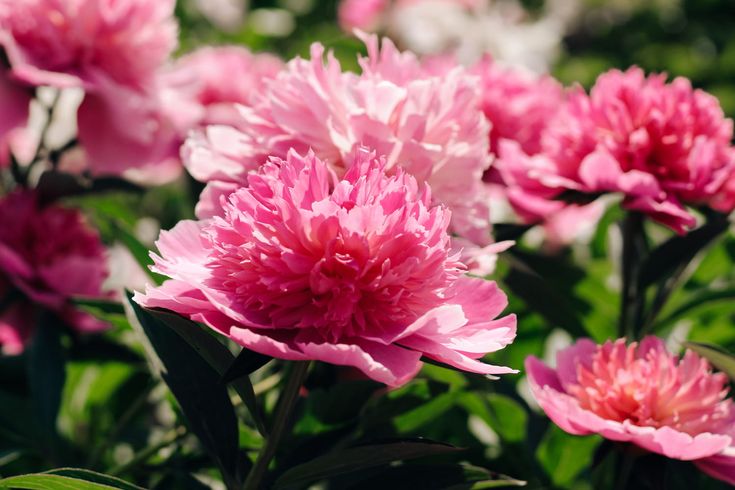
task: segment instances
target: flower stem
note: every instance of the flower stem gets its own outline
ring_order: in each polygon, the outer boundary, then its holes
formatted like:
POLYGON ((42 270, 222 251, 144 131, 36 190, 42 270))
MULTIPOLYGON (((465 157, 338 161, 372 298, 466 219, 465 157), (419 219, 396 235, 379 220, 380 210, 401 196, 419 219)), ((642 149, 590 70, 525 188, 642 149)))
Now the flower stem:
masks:
POLYGON ((261 488, 261 482, 284 434, 289 426, 289 421, 291 417, 299 391, 305 379, 309 366, 309 362, 294 362, 285 387, 281 393, 275 410, 273 426, 269 435, 260 451, 253 467, 248 475, 244 485, 244 490, 257 490, 261 488))
POLYGON ((643 215, 636 212, 628 212, 622 224, 622 234, 623 242, 621 275, 622 279, 621 308, 618 327, 618 332, 620 337, 626 336, 630 340, 635 339, 637 330, 642 320, 644 301, 643 295, 644 291, 639 291, 639 280, 640 268, 647 251, 647 246, 643 224, 643 215))

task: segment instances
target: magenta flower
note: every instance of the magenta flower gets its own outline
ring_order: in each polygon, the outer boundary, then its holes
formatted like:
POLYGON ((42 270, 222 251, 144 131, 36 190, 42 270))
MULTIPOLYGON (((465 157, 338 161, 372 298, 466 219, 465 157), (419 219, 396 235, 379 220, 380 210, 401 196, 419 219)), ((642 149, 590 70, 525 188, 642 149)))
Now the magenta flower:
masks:
POLYGON ((284 158, 291 147, 302 153, 311 149, 339 174, 344 173, 352 161, 347 157, 364 144, 387 158, 386 169, 391 173, 399 166, 415 177, 420 184, 429 183, 436 200, 452 209, 452 231, 478 245, 485 246, 491 244, 488 194, 481 177, 491 161, 487 138, 489 127, 480 109, 476 80, 458 65, 439 76, 426 72, 414 54, 399 52, 390 41, 384 40, 380 51, 377 37, 366 38, 368 57, 360 59, 362 74, 343 72, 339 63, 331 54, 323 61, 324 49, 319 43, 311 46, 311 60, 295 59, 258 96, 252 107, 240 108, 241 118, 234 127, 212 126, 188 141, 184 151, 185 164, 195 178, 212 184, 217 190, 205 193, 199 211, 216 209, 220 203, 205 200, 210 196, 219 196, 222 189, 243 185, 247 180, 247 173, 265 162, 270 155, 284 158))
POLYGON ((87 225, 79 211, 53 206, 42 207, 32 191, 17 191, 0 199, 0 296, 3 300, 0 312, 0 342, 6 352, 19 352, 33 331, 35 322, 33 302, 55 313, 72 328, 80 332, 91 332, 107 328, 105 324, 73 307, 68 300, 75 296, 97 298, 108 296, 102 292, 102 284, 107 275, 107 266, 105 250, 97 233, 87 225))
POLYGON ((383 172, 387 161, 359 149, 341 180, 311 152, 303 157, 291 150, 284 161, 276 157, 248 176, 248 186, 229 195, 221 216, 201 222, 185 221, 162 235, 157 243, 161 256, 154 256, 155 270, 172 278, 161 286, 136 295, 136 301, 147 307, 164 307, 203 323, 249 349, 278 358, 293 360, 312 359, 359 368, 369 377, 389 385, 401 385, 416 375, 422 355, 471 372, 494 374, 515 372, 509 368, 484 364, 477 359, 510 343, 515 335, 516 321, 513 315, 495 319, 507 305, 506 298, 495 283, 463 275, 464 267, 450 251, 449 211, 440 206, 432 207, 429 188, 419 186, 413 177, 399 169, 390 177, 383 172))
POLYGON ((0 28, 3 34, 1 40, 16 78, 34 86, 45 85, 59 87, 82 87, 93 90, 101 79, 107 79, 124 86, 142 88, 152 80, 156 71, 166 60, 177 44, 177 26, 173 17, 175 0, 0 0, 0 28))
POLYGON ((713 373, 708 362, 689 349, 681 359, 667 351, 661 339, 649 336, 640 343, 625 344, 624 339, 597 345, 586 338, 558 353, 556 370, 550 368, 534 357, 526 359, 526 368, 533 395, 547 415, 563 430, 576 435, 599 434, 609 440, 631 442, 647 450, 671 458, 691 461, 711 476, 735 484, 735 408, 731 399, 727 398, 727 377, 722 373, 713 373))
POLYGON ((733 134, 732 121, 725 118, 717 100, 701 90, 693 90, 688 80, 679 78, 667 84, 663 75, 645 76, 642 70, 634 67, 625 72, 613 70, 601 75, 589 95, 580 90, 571 93, 563 111, 550 125, 543 139, 544 162, 515 157, 506 159, 501 153, 505 169, 515 173, 534 172, 534 182, 526 191, 540 196, 557 195, 569 189, 586 193, 621 192, 624 196, 623 204, 626 208, 643 212, 680 233, 695 225, 695 218, 686 210, 685 205, 705 205, 723 212, 730 212, 735 206, 735 188, 732 184, 735 165, 735 154, 730 144, 733 134), (532 188, 541 186, 539 194, 532 188))

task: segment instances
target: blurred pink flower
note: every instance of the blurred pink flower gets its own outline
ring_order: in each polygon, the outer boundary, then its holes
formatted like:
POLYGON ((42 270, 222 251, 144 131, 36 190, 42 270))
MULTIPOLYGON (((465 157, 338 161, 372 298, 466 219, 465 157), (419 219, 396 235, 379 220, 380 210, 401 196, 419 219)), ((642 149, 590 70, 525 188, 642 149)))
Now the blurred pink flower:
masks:
POLYGON ((32 303, 40 305, 57 314, 72 328, 80 332, 90 332, 104 329, 107 325, 74 308, 69 301, 72 296, 99 298, 107 295, 102 292, 102 284, 107 275, 107 267, 105 250, 97 233, 87 225, 83 217, 78 211, 54 206, 41 207, 35 193, 28 191, 17 191, 0 199, 0 297, 9 302, 0 310, 0 341, 7 350, 18 352, 35 327, 25 321, 35 315, 32 303))
MULTIPOLYGON (((693 90, 688 80, 679 78, 667 84, 663 75, 645 76, 641 69, 634 67, 625 72, 613 70, 601 75, 588 96, 581 89, 571 93, 563 111, 551 122, 543 140, 543 162, 531 159, 524 160, 531 165, 525 171, 536 173, 535 183, 528 187, 529 194, 536 194, 535 188, 542 188, 540 196, 557 195, 568 189, 591 194, 620 191, 625 196, 623 207, 643 212, 680 233, 695 225, 695 219, 683 205, 707 205, 719 211, 730 212, 735 206, 735 194, 732 188, 735 153, 730 144, 733 133, 732 121, 725 118, 716 98, 700 90, 693 90)), ((516 158, 513 162, 498 164, 514 167, 517 174, 524 173, 523 159, 516 158)))
POLYGON ((380 24, 382 15, 390 5, 390 0, 342 0, 338 7, 338 21, 341 28, 348 33, 352 33, 354 29, 358 29, 368 31, 373 31, 377 30, 380 24))
MULTIPOLYGON (((330 54, 323 61, 324 49, 319 43, 311 46, 311 60, 295 59, 257 97, 252 107, 240 108, 241 118, 236 127, 212 126, 189 140, 184 150, 184 161, 193 176, 202 181, 211 182, 243 184, 247 173, 265 162, 269 154, 283 159, 291 147, 303 153, 311 149, 341 175, 350 166, 348 156, 363 144, 388 158, 386 170, 393 172, 399 165, 421 183, 428 182, 437 201, 453 210, 451 231, 482 247, 491 243, 488 193, 481 177, 491 161, 487 139, 489 127, 480 110, 476 80, 458 65, 441 76, 429 74, 413 54, 399 52, 387 38, 379 51, 377 36, 366 37, 368 57, 359 59, 362 74, 343 72, 338 61, 330 54)), ((218 203, 204 202, 199 208, 216 209, 218 203)), ((217 193, 204 193, 206 197, 217 193)))
POLYGON ((93 91, 101 78, 111 80, 118 84, 139 89, 145 87, 154 77, 156 71, 167 59, 177 45, 177 26, 173 16, 175 0, 0 0, 0 19, 1 39, 15 77, 31 85, 45 85, 57 87, 82 87, 93 91))
POLYGON ((549 75, 540 76, 522 68, 503 66, 487 56, 470 68, 470 73, 480 76, 481 108, 491 124, 490 139, 490 152, 497 154, 499 139, 515 140, 526 154, 532 155, 541 151, 541 137, 549 122, 562 107, 563 101, 563 90, 561 84, 549 75))
POLYGON ((599 434, 609 440, 631 442, 645 449, 671 458, 692 461, 706 473, 735 485, 735 408, 731 399, 727 398, 728 380, 724 373, 713 373, 708 362, 689 349, 681 359, 667 351, 661 339, 649 336, 639 343, 626 344, 624 339, 597 345, 587 338, 558 353, 556 370, 550 368, 534 357, 526 359, 526 368, 533 395, 547 415, 562 429, 574 435, 599 434))
POLYGON ((156 271, 172 279, 135 297, 145 307, 164 307, 202 322, 249 349, 275 357, 292 360, 314 359, 358 368, 370 377, 391 386, 410 381, 420 368, 422 355, 471 372, 494 374, 515 372, 509 368, 485 364, 476 360, 509 344, 515 336, 516 321, 513 315, 496 319, 508 302, 495 283, 465 276, 456 254, 451 253, 447 228, 451 214, 442 206, 432 207, 429 188, 418 185, 415 178, 399 169, 390 177, 384 173, 387 162, 361 148, 348 163, 349 170, 340 178, 311 152, 303 157, 291 150, 284 161, 275 157, 247 177, 247 185, 228 196, 222 216, 199 222, 185 221, 161 235, 157 244, 161 256, 154 256, 156 271))
POLYGON ((251 53, 247 48, 235 46, 201 48, 180 58, 163 75, 165 85, 179 93, 182 98, 199 109, 195 112, 197 119, 189 124, 193 127, 214 124, 233 124, 240 118, 235 104, 250 105, 257 94, 265 90, 267 81, 273 79, 285 64, 275 55, 251 53))
POLYGON ((3 116, 0 122, 0 168, 7 166, 10 162, 10 148, 14 140, 22 137, 17 133, 22 130, 21 128, 27 124, 29 116, 29 112, 32 90, 23 86, 11 79, 9 71, 0 67, 0 104, 3 108, 3 116))

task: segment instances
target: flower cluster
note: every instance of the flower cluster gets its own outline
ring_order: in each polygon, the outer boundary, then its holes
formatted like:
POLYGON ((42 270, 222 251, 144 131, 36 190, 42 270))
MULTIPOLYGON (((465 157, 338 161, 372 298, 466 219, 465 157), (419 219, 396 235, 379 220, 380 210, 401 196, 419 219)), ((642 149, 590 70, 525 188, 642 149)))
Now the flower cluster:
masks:
POLYGON ((37 306, 41 307, 54 313, 70 327, 79 332, 92 332, 104 329, 106 325, 95 318, 74 308, 70 302, 72 297, 103 298, 108 296, 101 288, 107 274, 107 262, 105 250, 96 231, 92 230, 78 211, 57 206, 42 206, 36 194, 31 191, 17 191, 0 199, 0 345, 5 353, 19 353, 33 333, 37 322, 37 306))
POLYGON ((485 364, 477 359, 510 343, 515 335, 515 316, 496 318, 506 306, 506 297, 493 282, 463 275, 464 267, 451 251, 447 229, 451 215, 445 207, 433 206, 429 190, 399 168, 390 177, 385 174, 388 161, 360 148, 348 161, 348 169, 341 178, 311 152, 303 156, 291 149, 283 160, 275 157, 247 176, 247 185, 234 192, 224 201, 221 216, 197 222, 185 221, 163 234, 157 244, 162 256, 154 256, 156 271, 171 278, 159 288, 152 288, 135 299, 145 306, 166 308, 200 321, 249 349, 272 356, 292 360, 313 359, 357 367, 373 379, 396 386, 414 377, 424 356, 469 371, 488 374, 510 373, 512 369, 485 364))
POLYGON ((610 440, 631 442, 647 450, 670 458, 692 461, 706 473, 735 485, 735 406, 727 394, 728 379, 724 373, 713 373, 708 362, 688 349, 681 359, 667 351, 660 338, 647 337, 639 343, 626 344, 624 339, 597 345, 586 338, 557 354, 557 370, 549 368, 533 356, 526 360, 526 367, 534 396, 546 413, 560 427, 571 434, 582 435, 597 433, 610 440))

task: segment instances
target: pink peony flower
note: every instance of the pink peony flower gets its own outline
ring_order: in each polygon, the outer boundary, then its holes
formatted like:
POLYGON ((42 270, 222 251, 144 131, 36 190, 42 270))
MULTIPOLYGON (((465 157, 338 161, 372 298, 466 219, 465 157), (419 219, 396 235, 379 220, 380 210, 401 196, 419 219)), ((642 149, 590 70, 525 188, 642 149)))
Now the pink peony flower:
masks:
POLYGON ((348 33, 352 33, 354 29, 358 29, 368 31, 376 31, 380 25, 381 17, 390 5, 390 0, 342 0, 338 7, 338 21, 341 28, 348 33))
POLYGON ((689 349, 681 359, 667 351, 661 339, 649 336, 640 343, 625 344, 624 339, 597 345, 586 338, 558 353, 556 370, 550 368, 534 357, 526 359, 526 367, 533 395, 546 413, 560 427, 571 434, 582 435, 597 433, 610 440, 631 442, 647 450, 670 458, 692 461, 706 473, 735 485, 735 408, 731 399, 727 398, 727 377, 722 373, 713 373, 707 361, 689 349))
POLYGON ((98 234, 86 224, 83 217, 78 211, 54 206, 41 207, 35 194, 30 191, 17 191, 0 199, 0 298, 7 302, 0 311, 0 342, 6 351, 18 352, 33 332, 35 320, 28 323, 35 315, 32 302, 54 312, 72 328, 80 332, 90 332, 105 329, 106 325, 92 317, 75 309, 68 300, 72 297, 79 296, 96 298, 106 296, 101 288, 107 273, 106 255, 98 234))
POLYGON ((416 376, 423 356, 472 372, 492 374, 515 372, 509 368, 485 364, 476 360, 511 343, 517 323, 513 315, 496 319, 508 302, 495 283, 463 275, 464 268, 451 251, 447 228, 451 214, 442 206, 432 207, 429 189, 418 185, 416 179, 398 168, 391 177, 383 173, 388 162, 360 149, 341 179, 311 152, 303 157, 291 150, 284 161, 275 157, 247 177, 248 185, 229 195, 222 215, 209 220, 180 222, 172 231, 162 233, 157 244, 162 256, 154 256, 156 271, 172 278, 157 288, 149 288, 134 298, 143 306, 167 308, 201 322, 247 348, 274 357, 291 360, 313 359, 358 368, 374 380, 397 386, 416 376))
POLYGON ((58 87, 82 87, 92 91, 101 79, 107 79, 121 85, 141 89, 154 78, 156 70, 165 62, 177 45, 177 26, 173 16, 175 0, 0 0, 0 39, 8 57, 15 77, 31 85, 46 85, 58 87))
POLYGON ((624 196, 623 205, 628 209, 642 211, 658 221, 681 233, 695 224, 695 219, 683 205, 707 205, 719 211, 730 212, 735 206, 735 196, 730 185, 735 167, 735 153, 730 144, 733 133, 732 121, 725 118, 717 100, 705 92, 693 89, 687 79, 679 78, 667 84, 663 75, 645 76, 642 70, 634 67, 625 72, 613 70, 599 77, 589 96, 579 89, 571 93, 563 111, 550 125, 543 139, 543 162, 519 158, 507 159, 497 165, 515 173, 537 172, 536 182, 524 189, 530 194, 546 198, 570 189, 585 193, 621 192, 624 196))
MULTIPOLYGON (((337 60, 330 54, 324 64, 324 49, 319 43, 311 46, 311 60, 295 59, 259 94, 251 107, 240 108, 242 117, 235 127, 212 126, 188 141, 183 153, 185 164, 195 178, 215 185, 219 189, 245 184, 248 173, 265 162, 270 155, 284 158, 291 147, 303 153, 311 149, 341 175, 352 163, 348 156, 363 144, 388 157, 386 169, 392 173, 399 165, 422 183, 428 183, 437 202, 447 205, 453 212, 451 230, 479 246, 491 244, 488 193, 481 176, 490 163, 487 138, 489 127, 480 110, 476 80, 458 65, 440 76, 427 73, 413 54, 399 52, 389 40, 383 40, 382 50, 378 50, 378 38, 373 36, 366 39, 369 56, 360 60, 362 74, 343 72, 337 60)), ((219 203, 203 202, 199 209, 216 209, 219 203)), ((218 196, 220 192, 207 192, 203 197, 218 196)))
POLYGON ((163 76, 165 85, 177 92, 184 99, 197 108, 196 119, 189 124, 192 128, 212 124, 234 124, 240 119, 235 104, 250 105, 258 93, 265 91, 267 81, 273 79, 283 67, 283 62, 274 55, 253 53, 245 48, 234 46, 205 47, 179 58, 175 63, 163 76))
POLYGON ((493 61, 490 57, 486 56, 471 68, 471 73, 479 76, 481 81, 481 106, 485 115, 491 123, 490 140, 490 151, 497 154, 500 138, 516 141, 525 153, 532 155, 541 151, 541 137, 550 120, 563 106, 563 89, 559 82, 549 76, 540 76, 522 69, 503 66, 493 61))

